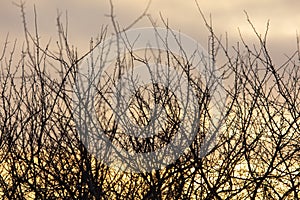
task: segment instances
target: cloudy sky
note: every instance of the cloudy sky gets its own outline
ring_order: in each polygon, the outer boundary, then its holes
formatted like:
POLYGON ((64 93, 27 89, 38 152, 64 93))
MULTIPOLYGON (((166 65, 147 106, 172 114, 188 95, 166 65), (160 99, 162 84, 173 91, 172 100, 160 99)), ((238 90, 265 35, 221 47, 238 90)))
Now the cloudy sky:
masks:
MULTIPOLYGON (((275 58, 279 61, 284 58, 284 54, 291 54, 296 48, 296 31, 300 32, 300 14, 299 10, 300 4, 300 0, 226 0, 197 0, 202 10, 207 17, 212 16, 212 20, 217 34, 223 34, 228 33, 229 40, 234 44, 238 39, 238 27, 249 42, 254 36, 246 19, 245 10, 247 12, 259 32, 264 33, 268 19, 270 20, 269 47, 275 58)), ((40 35, 43 39, 47 40, 56 36, 56 19, 58 10, 64 14, 67 10, 69 19, 69 33, 71 42, 82 51, 88 50, 90 38, 98 35, 102 25, 109 24, 109 19, 105 15, 110 13, 109 0, 27 0, 25 4, 28 22, 28 26, 32 28, 33 23, 33 5, 36 5, 39 25, 40 35)), ((148 12, 157 23, 161 25, 160 14, 169 21, 170 26, 175 29, 185 33, 201 43, 205 43, 208 37, 208 33, 202 21, 194 0, 152 0, 150 7, 148 12)), ((19 3, 19 0, 0 0, 0 47, 2 46, 5 36, 9 32, 11 41, 15 37, 22 42, 22 26, 19 8, 13 2, 19 3)), ((142 13, 149 0, 115 0, 114 5, 115 13, 121 26, 126 26, 138 16, 142 13)), ((151 25, 148 19, 144 19, 134 27, 142 27, 151 25)))

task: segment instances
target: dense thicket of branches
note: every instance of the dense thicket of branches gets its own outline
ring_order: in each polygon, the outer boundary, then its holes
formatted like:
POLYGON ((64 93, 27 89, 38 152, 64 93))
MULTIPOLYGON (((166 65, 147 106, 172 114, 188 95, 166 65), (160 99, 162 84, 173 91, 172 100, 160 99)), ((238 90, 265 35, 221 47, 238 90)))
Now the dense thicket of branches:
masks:
MULTIPOLYGON (((239 44, 230 49, 215 36, 212 27, 206 23, 210 34, 209 45, 211 60, 221 72, 221 77, 228 97, 226 111, 228 115, 220 132, 216 146, 204 157, 197 157, 205 127, 200 129, 193 143, 177 161, 164 169, 142 173, 127 173, 108 167, 95 157, 89 153, 81 141, 74 121, 72 103, 72 91, 78 70, 78 64, 88 58, 92 64, 91 53, 105 39, 106 29, 101 32, 96 44, 91 45, 91 51, 80 58, 69 43, 66 31, 58 18, 58 28, 59 38, 57 50, 49 50, 49 44, 41 46, 38 31, 30 32, 27 28, 23 7, 21 5, 24 23, 25 42, 22 47, 21 58, 17 58, 15 50, 17 43, 11 43, 8 38, 2 43, 3 49, 1 53, 0 92, 0 195, 2 199, 52 199, 60 197, 66 199, 300 199, 300 167, 299 163, 300 153, 300 82, 299 49, 281 65, 274 65, 268 51, 265 35, 261 36, 252 28, 257 37, 258 45, 252 47, 242 40, 239 44), (219 57, 226 60, 221 64, 219 57)), ((156 142, 160 145, 165 144, 157 140, 142 142, 125 137, 117 138, 113 140, 126 140, 126 144, 137 145, 140 151, 144 151, 156 142)), ((209 114, 203 107, 200 112, 203 117, 198 123, 205 124, 205 120, 209 120, 209 114)), ((171 120, 177 117, 174 110, 170 120, 170 127, 166 130, 171 131, 177 124, 171 120)), ((169 100, 164 106, 176 105, 166 93, 160 92, 169 100)), ((183 59, 179 64, 183 69, 187 69, 187 60, 183 59)), ((116 127, 107 126, 108 132, 113 133, 116 127)), ((200 89, 199 97, 208 98, 200 89)), ((167 135, 161 141, 167 141, 171 134, 167 135)), ((125 63, 118 62, 116 68, 125 63)), ((119 31, 118 26, 114 25, 115 30, 119 31)), ((202 103, 208 100, 202 99, 202 103)))

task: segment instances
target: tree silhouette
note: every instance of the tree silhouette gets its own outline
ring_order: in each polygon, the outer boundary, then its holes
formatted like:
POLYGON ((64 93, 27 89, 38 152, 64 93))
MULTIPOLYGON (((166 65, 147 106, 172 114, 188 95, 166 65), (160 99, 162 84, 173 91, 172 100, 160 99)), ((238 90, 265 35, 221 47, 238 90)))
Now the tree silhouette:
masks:
MULTIPOLYGON (((241 37, 239 43, 231 49, 215 35, 213 28, 198 7, 209 34, 209 60, 221 74, 214 79, 214 85, 222 86, 227 95, 226 103, 222 111, 225 117, 213 146, 206 146, 207 135, 212 125, 211 94, 212 88, 207 87, 202 80, 194 76, 190 58, 184 56, 185 49, 181 49, 182 56, 175 55, 169 51, 152 51, 135 54, 129 46, 127 55, 123 55, 119 52, 114 66, 115 72, 99 83, 95 104, 100 127, 112 143, 128 151, 145 153, 156 151, 169 143, 178 131, 182 112, 178 98, 167 85, 158 84, 154 81, 143 87, 135 87, 134 94, 127 105, 129 120, 125 123, 135 123, 142 127, 151 124, 153 105, 159 105, 165 121, 158 127, 153 123, 152 130, 160 130, 157 134, 150 137, 140 138, 125 131, 121 131, 118 116, 112 116, 111 94, 123 69, 140 63, 147 65, 150 61, 147 56, 151 55, 154 61, 164 63, 168 66, 177 66, 188 79, 191 86, 197 97, 198 119, 193 125, 197 133, 188 148, 172 163, 161 169, 131 173, 109 166, 98 157, 90 152, 76 123, 73 98, 73 90, 80 72, 80 65, 87 61, 92 68, 99 61, 106 62, 102 46, 107 34, 107 29, 103 28, 98 39, 91 43, 91 49, 80 57, 74 47, 69 43, 67 29, 63 24, 60 17, 57 18, 58 36, 57 49, 52 51, 50 42, 44 46, 41 44, 36 21, 34 32, 28 31, 23 2, 20 6, 24 26, 25 40, 19 59, 17 56, 17 42, 11 43, 8 37, 4 41, 0 59, 1 63, 0 138, 0 194, 3 199, 183 199, 300 199, 300 176, 299 160, 300 156, 299 101, 299 69, 299 41, 297 50, 282 65, 274 64, 267 48, 267 30, 263 36, 258 33, 248 17, 248 21, 257 37, 258 45, 252 47, 241 37)), ((111 12, 112 26, 116 34, 123 31, 115 20, 112 3, 111 12)), ((167 23, 163 21, 166 29, 172 32, 167 23)), ((146 11, 137 20, 147 16, 146 11)), ((135 86, 133 78, 130 82, 135 86)))

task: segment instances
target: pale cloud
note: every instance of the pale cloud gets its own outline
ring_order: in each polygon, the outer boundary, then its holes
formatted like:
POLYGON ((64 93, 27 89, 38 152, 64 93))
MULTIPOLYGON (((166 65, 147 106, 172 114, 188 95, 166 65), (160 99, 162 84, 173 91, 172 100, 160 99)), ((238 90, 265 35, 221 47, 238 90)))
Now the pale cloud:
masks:
MULTIPOLYGON (((245 37, 255 36, 246 20, 246 16, 243 10, 247 11, 258 31, 262 33, 265 31, 267 21, 270 20, 270 27, 269 40, 272 44, 272 48, 282 47, 283 50, 295 48, 295 40, 296 30, 300 31, 300 12, 297 11, 300 6, 300 1, 296 0, 250 0, 246 1, 236 0, 197 0, 208 19, 211 14, 215 29, 218 34, 223 34, 227 32, 232 42, 238 40, 238 27, 245 37)), ((39 22, 39 29, 42 36, 49 38, 56 34, 56 18, 58 9, 63 13, 68 9, 69 21, 69 28, 71 40, 76 45, 84 51, 89 47, 88 43, 91 37, 95 37, 103 24, 109 24, 109 19, 104 15, 109 13, 109 1, 105 0, 50 0, 26 0, 26 9, 28 21, 32 24, 33 16, 33 5, 35 4, 37 9, 39 22)), ((160 16, 160 12, 168 20, 172 28, 178 29, 193 37, 200 42, 205 42, 208 34, 197 8, 194 0, 152 0, 149 12, 156 21, 161 25, 160 16)), ((6 33, 10 32, 11 37, 20 37, 22 33, 22 27, 20 13, 17 7, 12 4, 10 0, 0 1, 0 27, 1 43, 6 33)), ((115 13, 121 25, 125 26, 135 19, 143 11, 149 0, 120 0, 114 2, 115 13)), ((149 26, 150 22, 146 19, 137 24, 137 26, 149 26)), ((276 54, 284 54, 276 49, 276 54)))

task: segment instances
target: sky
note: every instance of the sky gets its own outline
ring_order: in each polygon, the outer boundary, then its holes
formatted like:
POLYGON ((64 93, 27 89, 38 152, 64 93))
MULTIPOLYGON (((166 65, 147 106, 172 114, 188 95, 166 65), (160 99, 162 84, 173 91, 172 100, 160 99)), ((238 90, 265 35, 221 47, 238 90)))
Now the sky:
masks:
MULTIPOLYGON (((285 53, 289 55, 296 50, 296 31, 300 32, 300 13, 298 9, 300 6, 300 1, 295 0, 210 0, 197 0, 201 8, 208 19, 211 16, 214 28, 217 35, 223 35, 228 34, 229 41, 234 45, 239 39, 238 29, 240 30, 245 39, 251 43, 255 35, 247 22, 245 11, 247 12, 259 33, 264 33, 266 28, 267 21, 270 20, 269 37, 268 36, 269 48, 271 53, 277 62, 283 62, 285 58, 285 53)), ((89 42, 91 37, 96 37, 100 32, 101 26, 110 24, 109 18, 106 15, 110 13, 110 5, 108 0, 27 0, 25 5, 28 24, 29 29, 33 30, 33 7, 35 4, 37 12, 40 37, 46 41, 57 36, 56 18, 58 12, 61 12, 63 17, 66 12, 68 13, 69 34, 71 43, 78 47, 79 51, 85 52, 89 47, 89 42)), ((160 15, 169 22, 171 28, 178 30, 192 37, 205 46, 207 42, 208 34, 194 0, 152 0, 148 12, 158 25, 162 25, 160 15)), ((15 4, 21 2, 18 0, 0 0, 0 48, 2 48, 5 37, 9 32, 9 38, 11 42, 16 38, 22 43, 22 31, 21 14, 19 9, 15 4)), ((114 0, 114 11, 117 19, 120 25, 125 27, 142 13, 149 1, 147 0, 114 0)), ((146 18, 135 25, 136 28, 150 26, 150 21, 146 18)))

